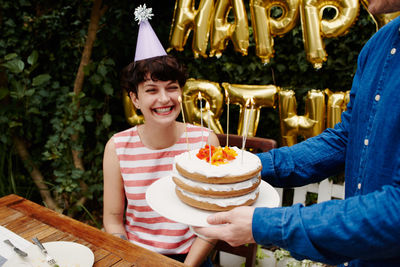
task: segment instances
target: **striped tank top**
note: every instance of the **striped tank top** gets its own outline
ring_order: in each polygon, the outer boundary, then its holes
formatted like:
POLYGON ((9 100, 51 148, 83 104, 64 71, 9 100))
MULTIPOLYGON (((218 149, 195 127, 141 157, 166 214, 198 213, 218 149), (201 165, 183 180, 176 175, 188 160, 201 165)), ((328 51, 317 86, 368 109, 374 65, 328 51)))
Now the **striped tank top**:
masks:
MULTIPOLYGON (((125 226, 128 238, 131 242, 153 251, 163 254, 182 254, 188 252, 195 237, 187 225, 175 222, 163 217, 151 209, 145 198, 145 192, 150 185, 157 180, 170 174, 173 168, 173 161, 175 156, 188 150, 186 132, 180 137, 177 143, 170 147, 158 150, 153 150, 145 147, 141 141, 136 126, 127 130, 118 133, 113 136, 117 155, 119 160, 127 202, 125 214, 125 226)), ((204 146, 207 140, 209 133, 207 128, 187 124, 187 132, 189 147, 190 150, 204 146)))

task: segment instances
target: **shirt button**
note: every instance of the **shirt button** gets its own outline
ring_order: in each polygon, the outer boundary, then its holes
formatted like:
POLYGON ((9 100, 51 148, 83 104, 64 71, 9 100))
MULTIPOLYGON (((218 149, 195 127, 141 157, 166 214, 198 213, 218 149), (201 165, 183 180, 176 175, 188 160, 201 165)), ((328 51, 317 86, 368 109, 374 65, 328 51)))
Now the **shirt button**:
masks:
POLYGON ((369 140, 367 139, 364 140, 364 145, 367 146, 368 146, 369 140))
POLYGON ((396 52, 396 48, 392 48, 391 50, 391 54, 394 55, 396 52))
POLYGON ((378 94, 375 96, 375 100, 378 101, 380 100, 380 95, 378 94))
POLYGON ((360 191, 362 185, 361 184, 360 182, 357 186, 357 187, 360 191))

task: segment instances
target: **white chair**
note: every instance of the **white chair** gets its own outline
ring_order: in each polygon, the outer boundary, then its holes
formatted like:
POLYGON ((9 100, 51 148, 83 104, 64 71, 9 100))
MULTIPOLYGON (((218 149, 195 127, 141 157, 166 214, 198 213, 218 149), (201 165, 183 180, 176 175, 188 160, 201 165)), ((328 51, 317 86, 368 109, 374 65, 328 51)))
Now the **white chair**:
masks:
POLYGON ((306 204, 307 193, 314 193, 318 194, 317 203, 320 203, 324 201, 330 200, 334 198, 339 199, 344 199, 345 190, 345 186, 340 184, 335 184, 328 179, 326 179, 321 182, 308 185, 296 188, 294 188, 293 204, 299 203, 306 204))

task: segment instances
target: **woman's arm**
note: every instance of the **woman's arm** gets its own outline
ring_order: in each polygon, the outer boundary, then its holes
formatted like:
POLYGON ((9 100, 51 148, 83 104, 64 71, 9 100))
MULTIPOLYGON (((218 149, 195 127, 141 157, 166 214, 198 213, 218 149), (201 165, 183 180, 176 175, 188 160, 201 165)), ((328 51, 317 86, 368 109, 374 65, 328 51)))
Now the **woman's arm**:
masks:
POLYGON ((205 260, 215 245, 216 244, 216 240, 208 239, 197 237, 193 244, 192 245, 190 250, 186 258, 184 263, 189 266, 196 267, 201 265, 205 260))
POLYGON ((115 144, 111 138, 107 143, 105 148, 103 160, 104 189, 103 196, 103 222, 106 233, 107 232, 127 240, 127 235, 125 230, 124 223, 125 196, 118 158, 115 149, 115 144))
POLYGON ((219 140, 216 134, 212 131, 210 133, 209 131, 208 142, 207 140, 208 144, 214 145, 212 146, 218 147, 220 145, 219 140))

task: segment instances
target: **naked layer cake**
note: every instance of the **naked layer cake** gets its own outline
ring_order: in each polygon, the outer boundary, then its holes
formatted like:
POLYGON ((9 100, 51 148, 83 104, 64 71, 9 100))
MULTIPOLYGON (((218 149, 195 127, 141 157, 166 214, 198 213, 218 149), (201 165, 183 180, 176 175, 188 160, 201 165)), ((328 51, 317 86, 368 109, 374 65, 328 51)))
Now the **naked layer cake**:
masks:
POLYGON ((204 148, 193 150, 179 155, 175 157, 172 178, 176 185, 176 193, 180 200, 189 205, 201 209, 215 211, 226 211, 238 206, 251 205, 257 200, 259 193, 259 185, 261 181, 260 174, 262 166, 258 157, 250 152, 243 151, 236 147, 215 147, 211 146, 211 161, 210 158, 210 150, 208 144, 204 148))

